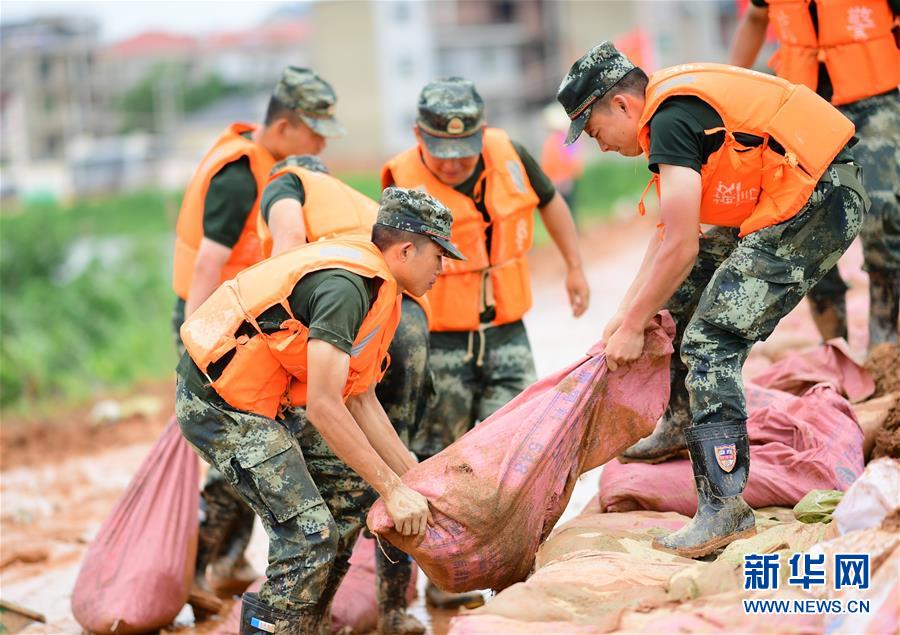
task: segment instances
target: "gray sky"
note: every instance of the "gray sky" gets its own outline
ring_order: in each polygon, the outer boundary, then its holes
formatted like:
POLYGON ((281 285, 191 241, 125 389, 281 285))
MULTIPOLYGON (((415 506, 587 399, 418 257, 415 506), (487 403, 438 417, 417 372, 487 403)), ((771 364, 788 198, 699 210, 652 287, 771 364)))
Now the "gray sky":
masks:
POLYGON ((183 0, 154 2, 145 0, 135 1, 126 0, 106 1, 3 1, 0 5, 0 22, 7 22, 39 16, 54 15, 66 15, 90 17, 96 19, 101 27, 100 36, 103 42, 114 42, 147 30, 159 30, 187 34, 199 34, 217 31, 242 29, 257 24, 281 5, 296 6, 298 2, 285 2, 249 0, 245 2, 183 0))

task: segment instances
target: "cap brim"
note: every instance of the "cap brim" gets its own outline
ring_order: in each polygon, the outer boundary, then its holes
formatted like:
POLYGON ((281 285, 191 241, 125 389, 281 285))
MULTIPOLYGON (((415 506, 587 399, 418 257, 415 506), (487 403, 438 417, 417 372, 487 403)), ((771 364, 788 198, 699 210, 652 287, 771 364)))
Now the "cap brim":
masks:
POLYGON ((463 137, 439 137, 429 134, 419 127, 421 136, 429 153, 436 158, 445 159, 455 159, 475 156, 481 154, 483 145, 483 136, 481 128, 473 134, 463 137))
POLYGON ((433 235, 428 236, 445 251, 445 255, 450 258, 463 261, 467 260, 466 258, 453 243, 445 239, 437 237, 433 235))
POLYGON ((583 131, 586 125, 587 121, 591 114, 593 105, 590 105, 575 119, 571 121, 567 137, 565 141, 565 145, 570 145, 576 141, 583 131))
POLYGON ((323 118, 312 117, 304 114, 298 113, 302 120, 315 132, 322 137, 331 138, 336 138, 346 136, 346 129, 333 117, 321 117, 323 118))

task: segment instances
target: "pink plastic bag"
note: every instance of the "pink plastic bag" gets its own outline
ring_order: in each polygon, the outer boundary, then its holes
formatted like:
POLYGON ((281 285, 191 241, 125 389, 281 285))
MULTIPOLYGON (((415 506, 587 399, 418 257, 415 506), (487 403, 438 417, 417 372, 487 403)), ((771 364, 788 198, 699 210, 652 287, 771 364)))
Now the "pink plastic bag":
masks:
MULTIPOLYGON (((378 615, 374 550, 378 548, 375 540, 366 538, 360 535, 355 545, 350 561, 350 568, 337 590, 331 609, 331 629, 333 633, 339 633, 346 627, 355 633, 368 633, 376 628, 378 615)), ((241 601, 236 601, 225 622, 215 631, 215 635, 238 635, 240 628, 241 601)), ((412 575, 407 590, 407 602, 412 602, 417 593, 416 587, 418 568, 413 564, 412 575)), ((260 577, 247 591, 258 591, 264 579, 260 577)))
POLYGON ((524 579, 531 569, 537 547, 553 527, 567 503, 579 474, 602 464, 651 431, 664 410, 669 397, 669 365, 675 324, 667 313, 661 313, 645 333, 644 353, 639 360, 612 373, 608 372, 601 343, 594 346, 582 360, 530 386, 516 398, 442 452, 410 470, 402 480, 429 500, 435 522, 419 545, 395 532, 382 500, 377 501, 367 517, 371 529, 411 555, 436 585, 454 592, 485 588, 501 589, 524 579))
MULTIPOLYGON (((750 472, 743 498, 754 508, 776 505, 793 506, 812 489, 846 490, 864 468, 862 449, 863 436, 849 403, 830 386, 823 384, 814 387, 801 397, 752 385, 747 385, 748 420, 747 424, 750 443, 750 472)), ((653 465, 613 461, 605 466, 600 478, 599 506, 604 511, 624 512, 639 509, 676 512, 689 516, 696 512, 696 498, 690 461, 682 459, 653 465)))
POLYGON ((875 389, 874 381, 869 372, 854 361, 845 340, 841 339, 833 339, 820 346, 798 353, 794 353, 784 358, 753 378, 752 383, 763 387, 784 391, 796 395, 801 395, 814 385, 821 383, 828 383, 854 403, 864 400, 873 394, 875 389))
POLYGON ((187 601, 193 575, 198 524, 199 470, 198 457, 182 436, 174 416, 119 500, 86 553, 71 598, 72 613, 82 627, 90 632, 126 634, 153 631, 171 623, 187 601))

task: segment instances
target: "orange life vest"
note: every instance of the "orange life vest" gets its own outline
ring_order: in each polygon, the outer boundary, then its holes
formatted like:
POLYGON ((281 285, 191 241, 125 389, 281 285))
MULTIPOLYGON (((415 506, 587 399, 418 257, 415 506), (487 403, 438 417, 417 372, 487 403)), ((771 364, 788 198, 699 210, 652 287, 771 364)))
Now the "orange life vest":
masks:
POLYGON ((810 12, 809 0, 768 0, 770 21, 776 30, 780 47, 769 63, 779 76, 793 83, 803 84, 815 90, 817 86, 819 62, 824 62, 833 86, 832 103, 836 105, 846 104, 897 88, 900 78, 900 55, 892 32, 893 16, 886 0, 815 0, 818 29, 814 26, 810 12))
POLYGON ((232 279, 236 273, 261 260, 256 224, 260 197, 275 159, 264 147, 242 136, 243 133, 254 131, 258 126, 236 122, 226 130, 202 160, 185 192, 176 227, 173 273, 173 289, 180 298, 186 300, 191 285, 198 248, 203 237, 203 218, 206 196, 211 180, 225 165, 246 156, 257 185, 257 198, 248 214, 242 232, 222 270, 221 281, 232 279))
POLYGON ((382 282, 376 298, 364 320, 353 344, 348 375, 343 392, 344 397, 364 392, 382 377, 389 361, 387 352, 400 318, 400 298, 395 281, 378 249, 370 242, 356 237, 310 243, 254 265, 222 284, 181 326, 181 336, 187 351, 200 370, 208 375, 209 366, 232 353, 220 376, 210 382, 212 387, 232 407, 274 418, 285 407, 307 405, 307 349, 309 329, 294 317, 290 309, 289 297, 297 283, 305 276, 318 270, 340 268, 368 278, 380 278, 382 282), (256 320, 265 310, 280 304, 291 317, 281 324, 280 330, 263 334, 256 320), (253 336, 235 334, 246 322, 257 330, 253 336))
MULTIPOLYGON (((321 239, 355 235, 370 237, 372 227, 377 217, 378 203, 332 176, 296 166, 287 166, 270 176, 269 183, 290 172, 301 179, 306 199, 302 206, 307 242, 314 242, 321 239)), ((265 259, 271 255, 273 242, 271 233, 261 213, 258 218, 258 231, 262 255, 265 259)))
MULTIPOLYGON (((291 173, 297 176, 303 184, 305 200, 302 206, 303 219, 308 243, 336 237, 358 236, 368 239, 377 217, 378 203, 332 176, 297 166, 287 166, 272 175, 269 179, 270 183, 286 173, 291 173)), ((259 213, 257 226, 262 256, 266 259, 272 255, 273 238, 263 215, 259 213)), ((428 320, 431 315, 430 306, 426 296, 417 297, 407 294, 422 307, 428 320)))
POLYGON ((553 132, 546 139, 542 149, 540 164, 543 171, 554 184, 573 181, 579 178, 583 171, 583 165, 579 153, 579 149, 575 146, 565 147, 564 142, 567 134, 563 132, 553 132))
POLYGON ((471 331, 479 328, 481 314, 486 307, 495 307, 494 326, 520 320, 531 306, 532 300, 526 253, 533 243, 534 211, 539 199, 529 183, 524 167, 509 138, 503 130, 487 128, 484 133, 483 151, 484 171, 475 189, 476 195, 486 195, 485 204, 490 220, 486 220, 471 198, 440 182, 423 163, 418 145, 391 159, 382 169, 382 187, 395 185, 423 190, 446 205, 451 210, 453 218, 451 240, 467 258, 466 262, 446 259, 443 272, 427 295, 432 309, 431 331, 471 331), (490 254, 487 249, 486 232, 489 226, 492 234, 490 254))
MULTIPOLYGON (((648 123, 661 104, 670 97, 685 95, 698 97, 715 109, 723 121, 723 127, 707 130, 707 135, 725 131, 725 141, 702 167, 701 223, 739 228, 741 236, 784 221, 795 215, 807 201, 819 179, 840 151, 852 137, 855 129, 851 121, 806 86, 792 84, 783 79, 733 66, 714 64, 687 64, 664 69, 652 75, 647 87, 645 108, 639 120, 639 139, 642 150, 649 155, 651 129, 648 123), (736 132, 762 137, 763 143, 756 147, 743 146, 734 136, 736 132), (769 147, 769 140, 777 141, 785 150, 784 156, 769 147)), ((659 181, 655 175, 650 183, 659 181)))

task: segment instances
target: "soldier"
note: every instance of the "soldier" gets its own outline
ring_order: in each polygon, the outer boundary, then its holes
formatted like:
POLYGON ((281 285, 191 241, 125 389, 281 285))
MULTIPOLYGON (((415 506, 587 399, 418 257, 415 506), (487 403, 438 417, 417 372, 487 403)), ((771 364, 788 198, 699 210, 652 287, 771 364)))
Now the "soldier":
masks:
MULTIPOLYGON (((325 238, 352 235, 369 235, 376 218, 378 204, 330 175, 326 167, 316 156, 291 156, 273 167, 271 178, 262 195, 258 228, 263 256, 277 255, 297 246, 325 238)), ((429 337, 426 300, 403 293, 400 322, 389 349, 390 358, 404 362, 392 364, 376 388, 376 394, 402 442, 408 447, 410 435, 422 417, 431 387, 427 370, 429 337)), ((425 632, 425 626, 407 611, 406 591, 412 574, 412 561, 406 553, 387 543, 375 547, 379 617, 378 625, 381 635, 416 635, 425 632)))
POLYGON ((779 321, 836 262, 858 233, 868 201, 847 148, 854 124, 808 88, 738 67, 714 64, 687 64, 665 69, 648 78, 609 42, 603 42, 576 61, 560 86, 558 98, 572 121, 568 141, 573 142, 583 131, 596 140, 601 150, 632 156, 646 154, 660 194, 661 232, 650 241, 644 260, 617 313, 603 331, 610 370, 637 359, 642 350, 644 325, 662 308, 668 308, 677 323, 676 346, 681 355, 673 359, 671 407, 651 438, 659 454, 689 450, 698 498, 698 513, 683 529, 655 541, 653 546, 696 558, 756 531, 753 513, 741 496, 750 469, 741 368, 754 342, 767 338, 779 321), (698 238, 700 222, 716 226, 698 238))
MULTIPOLYGON (((261 259, 256 227, 259 200, 274 162, 296 153, 318 153, 324 148, 327 137, 339 137, 344 131, 333 116, 335 94, 330 85, 307 68, 287 67, 275 88, 262 125, 235 123, 226 130, 203 159, 186 190, 178 218, 173 273, 173 287, 177 297, 173 318, 176 346, 183 352, 178 331, 186 315, 190 315, 218 285, 261 259)), ((253 513, 235 494, 219 473, 214 469, 209 472, 202 494, 195 587, 208 592, 206 571, 209 564, 212 586, 224 594, 241 593, 257 576, 245 559, 244 552, 252 534, 253 513)))
MULTIPOLYGON (((860 232, 864 256, 864 270, 868 272, 870 301, 869 330, 869 350, 883 342, 898 342, 898 308, 900 304, 900 94, 897 87, 900 82, 900 52, 892 28, 900 8, 900 0, 857 0, 850 4, 794 0, 753 0, 738 29, 731 54, 731 63, 748 68, 754 64, 771 18, 781 46, 771 63, 777 74, 791 82, 804 84, 832 103, 855 124, 859 142, 853 149, 854 155, 865 170, 865 187, 873 203, 860 232)), ((824 338, 847 337, 846 285, 835 267, 808 295, 816 324, 824 338)))
POLYGON ((376 493, 384 498, 396 527, 405 535, 423 536, 430 516, 426 499, 402 484, 400 478, 416 461, 397 436, 373 391, 387 364, 387 351, 400 318, 400 292, 424 295, 442 269, 442 257, 463 258, 450 239, 451 215, 445 207, 422 193, 392 188, 385 191, 370 241, 356 236, 316 242, 269 259, 225 282, 182 326, 181 333, 187 350, 179 366, 176 413, 183 433, 202 458, 219 469, 263 522, 270 540, 267 579, 258 593, 244 593, 240 633, 316 633, 331 620, 326 612, 344 573, 353 545, 376 493))
MULTIPOLYGON (((433 81, 424 87, 418 100, 418 118, 413 130, 419 144, 390 160, 382 169, 382 186, 397 185, 424 190, 449 207, 454 217, 453 239, 468 260, 449 264, 428 296, 431 307, 431 365, 437 394, 410 446, 421 460, 435 455, 536 380, 531 350, 522 319, 532 303, 526 255, 532 243, 534 208, 538 208, 549 233, 564 258, 567 267, 566 288, 575 317, 587 310, 589 289, 583 273, 574 223, 566 203, 529 153, 500 129, 485 127, 483 101, 471 82, 457 77, 433 81)), ((429 583, 426 599, 434 606, 476 605, 482 601, 480 594, 447 595, 429 583)))

